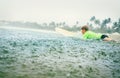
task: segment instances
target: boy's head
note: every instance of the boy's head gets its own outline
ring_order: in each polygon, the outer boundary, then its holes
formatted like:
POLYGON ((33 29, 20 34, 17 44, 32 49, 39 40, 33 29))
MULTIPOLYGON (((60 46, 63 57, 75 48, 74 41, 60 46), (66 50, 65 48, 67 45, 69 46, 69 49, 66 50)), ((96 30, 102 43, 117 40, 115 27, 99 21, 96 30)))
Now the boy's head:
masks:
POLYGON ((86 34, 84 33, 89 30, 88 26, 86 25, 82 27, 81 30, 82 34, 86 34))

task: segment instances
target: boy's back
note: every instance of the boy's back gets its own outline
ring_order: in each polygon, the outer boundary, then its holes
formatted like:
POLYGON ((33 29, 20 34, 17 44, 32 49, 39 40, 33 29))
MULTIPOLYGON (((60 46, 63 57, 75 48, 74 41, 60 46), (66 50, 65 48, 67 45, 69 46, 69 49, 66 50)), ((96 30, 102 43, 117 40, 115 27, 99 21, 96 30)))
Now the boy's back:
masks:
POLYGON ((86 31, 84 35, 83 36, 84 39, 101 39, 102 34, 100 34, 90 31, 86 31))

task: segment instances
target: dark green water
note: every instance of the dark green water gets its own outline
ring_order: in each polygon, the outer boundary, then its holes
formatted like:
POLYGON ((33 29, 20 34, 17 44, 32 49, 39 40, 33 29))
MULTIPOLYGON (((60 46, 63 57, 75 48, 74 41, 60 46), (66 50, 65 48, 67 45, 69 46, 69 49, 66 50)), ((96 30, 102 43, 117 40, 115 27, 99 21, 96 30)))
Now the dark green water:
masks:
POLYGON ((42 33, 26 31, 22 31, 10 30, 0 29, 0 78, 120 78, 120 43, 110 42, 106 42, 94 40, 85 41, 78 39, 74 38, 70 38, 64 37, 58 34, 52 33, 42 33))

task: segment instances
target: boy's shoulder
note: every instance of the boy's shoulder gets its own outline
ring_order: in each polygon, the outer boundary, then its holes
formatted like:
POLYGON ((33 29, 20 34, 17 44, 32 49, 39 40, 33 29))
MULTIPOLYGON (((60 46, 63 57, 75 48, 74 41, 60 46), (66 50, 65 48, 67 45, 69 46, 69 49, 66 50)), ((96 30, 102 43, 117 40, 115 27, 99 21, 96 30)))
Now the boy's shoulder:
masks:
POLYGON ((89 34, 94 33, 96 32, 90 31, 86 31, 85 34, 89 34))

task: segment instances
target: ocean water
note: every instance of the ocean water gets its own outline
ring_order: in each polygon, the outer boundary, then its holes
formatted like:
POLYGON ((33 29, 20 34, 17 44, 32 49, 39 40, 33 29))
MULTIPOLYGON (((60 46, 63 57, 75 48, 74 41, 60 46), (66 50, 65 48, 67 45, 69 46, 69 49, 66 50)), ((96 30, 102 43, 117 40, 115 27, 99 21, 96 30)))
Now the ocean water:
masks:
POLYGON ((106 42, 99 40, 91 40, 85 41, 78 38, 66 37, 54 32, 37 32, 22 30, 1 29, 0 29, 0 78, 120 78, 120 43, 112 42, 106 42))

